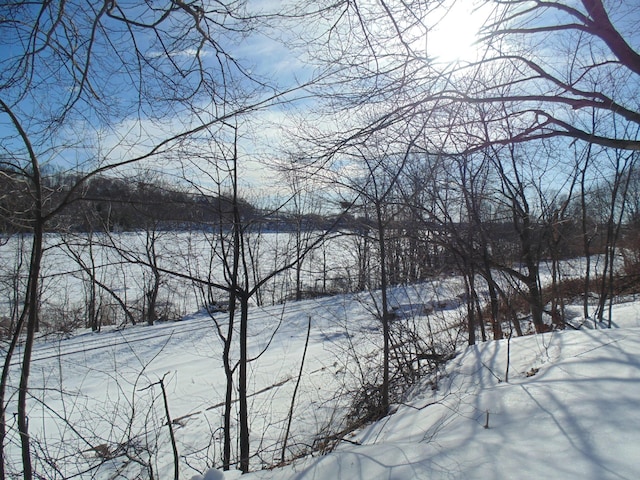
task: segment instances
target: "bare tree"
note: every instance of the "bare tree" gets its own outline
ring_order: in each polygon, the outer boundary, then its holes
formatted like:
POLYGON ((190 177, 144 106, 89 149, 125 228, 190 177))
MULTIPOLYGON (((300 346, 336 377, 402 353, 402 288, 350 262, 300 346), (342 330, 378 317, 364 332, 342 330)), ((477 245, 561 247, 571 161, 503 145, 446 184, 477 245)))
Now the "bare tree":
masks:
MULTIPOLYGON (((298 168, 297 162, 293 160, 280 168, 282 176, 287 180, 287 196, 282 207, 283 220, 287 225, 286 231, 291 230, 290 243, 294 244, 288 250, 293 252, 292 258, 300 258, 293 269, 294 279, 294 299, 298 301, 303 299, 309 286, 305 285, 304 274, 312 271, 311 259, 302 254, 307 250, 307 246, 315 240, 315 234, 324 227, 326 223, 323 218, 321 205, 322 199, 319 193, 314 190, 322 188, 320 184, 311 178, 307 178, 303 169, 298 168)), ((322 294, 326 288, 326 280, 323 283, 322 294)), ((311 293, 316 289, 315 284, 311 293)), ((326 270, 323 274, 326 279, 326 270)))
POLYGON ((629 186, 635 172, 638 159, 637 153, 612 149, 604 152, 605 156, 609 158, 611 165, 610 178, 604 177, 605 183, 602 188, 601 194, 605 196, 604 202, 603 221, 606 229, 605 238, 604 264, 599 292, 599 297, 596 316, 599 321, 603 323, 606 303, 609 299, 608 326, 611 327, 611 310, 614 287, 614 280, 616 273, 615 259, 622 225, 625 218, 625 214, 628 203, 629 186))
MULTIPOLYGON (((20 177, 29 199, 28 210, 13 218, 34 234, 25 296, 15 335, 26 333, 18 400, 18 422, 22 446, 23 476, 31 480, 37 473, 33 463, 28 426, 28 387, 32 346, 39 323, 38 298, 38 281, 43 252, 43 237, 46 226, 71 203, 79 200, 82 186, 91 178, 105 172, 158 158, 168 152, 181 140, 240 112, 246 113, 274 102, 283 92, 263 89, 264 82, 256 82, 239 61, 227 52, 229 37, 246 34, 251 28, 249 17, 244 15, 242 2, 233 2, 222 9, 204 2, 173 1, 158 5, 148 3, 88 2, 74 0, 38 3, 19 1, 4 5, 0 33, 12 45, 0 58, 0 111, 2 115, 3 155, 8 154, 12 170, 20 177), (55 198, 43 178, 43 165, 60 162, 79 172, 77 179, 55 198), (246 87, 253 93, 237 97, 236 93, 246 87), (184 117, 194 110, 198 110, 199 116, 184 117), (166 118, 175 119, 167 125, 166 118)), ((4 414, 7 401, 4 382, 0 399, 4 414)), ((5 467, 4 442, 0 447, 0 469, 5 467)), ((3 377, 7 375, 13 350, 9 351, 3 377)), ((2 429, 7 428, 3 416, 2 429)))
MULTIPOLYGON (((321 137, 314 146, 324 147, 333 154, 368 138, 373 132, 391 137, 400 124, 425 131, 415 148, 434 155, 486 152, 488 148, 512 158, 509 169, 501 159, 494 166, 503 185, 501 196, 510 206, 521 249, 521 258, 528 272, 518 280, 525 283, 536 331, 544 330, 542 318, 544 306, 538 272, 542 250, 552 244, 539 241, 539 234, 552 235, 553 226, 545 224, 536 205, 530 205, 534 196, 549 195, 551 190, 536 192, 525 178, 527 169, 514 156, 514 144, 530 143, 544 162, 555 160, 544 145, 551 141, 557 151, 569 148, 573 141, 621 152, 639 150, 640 115, 636 101, 640 68, 640 56, 634 43, 635 27, 628 19, 638 17, 638 6, 629 0, 605 5, 601 0, 530 2, 508 0, 494 2, 475 12, 488 18, 480 34, 478 55, 475 59, 445 64, 430 58, 425 43, 439 5, 420 2, 339 2, 332 4, 334 16, 324 45, 327 59, 337 71, 328 102, 333 112, 349 113, 349 127, 321 137)), ((572 186, 562 182, 557 194, 565 195, 572 186)), ((540 205, 555 203, 550 198, 538 199, 540 205)))
MULTIPOLYGON (((517 131, 501 137, 498 129, 492 141, 503 143, 560 137, 626 150, 639 150, 640 146, 636 136, 640 122, 639 112, 633 100, 640 70, 640 56, 629 41, 634 33, 632 25, 622 20, 621 13, 627 18, 638 13, 638 5, 627 1, 605 4, 600 0, 582 0, 578 2, 548 1, 529 4, 514 0, 500 3, 501 8, 493 23, 485 28, 485 39, 490 43, 490 54, 479 63, 469 67, 499 66, 518 73, 510 81, 518 81, 519 87, 505 95, 500 92, 507 85, 498 83, 487 85, 472 94, 461 94, 457 97, 465 102, 508 105, 508 115, 520 125, 517 131), (543 36, 544 48, 535 47, 543 36), (599 121, 595 123, 590 121, 594 112, 599 121)), ((501 121, 499 117, 495 117, 496 124, 501 121)))

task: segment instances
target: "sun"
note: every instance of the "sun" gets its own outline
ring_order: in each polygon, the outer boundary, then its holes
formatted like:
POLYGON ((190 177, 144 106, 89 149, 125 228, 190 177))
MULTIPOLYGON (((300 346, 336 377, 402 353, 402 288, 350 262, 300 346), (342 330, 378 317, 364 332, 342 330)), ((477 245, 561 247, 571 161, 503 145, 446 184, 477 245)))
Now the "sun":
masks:
POLYGON ((425 22, 428 28, 427 32, 426 51, 427 57, 441 63, 452 63, 460 61, 474 61, 478 56, 480 47, 477 43, 479 31, 488 17, 487 9, 470 0, 450 0, 443 3, 439 9, 431 12, 425 22))

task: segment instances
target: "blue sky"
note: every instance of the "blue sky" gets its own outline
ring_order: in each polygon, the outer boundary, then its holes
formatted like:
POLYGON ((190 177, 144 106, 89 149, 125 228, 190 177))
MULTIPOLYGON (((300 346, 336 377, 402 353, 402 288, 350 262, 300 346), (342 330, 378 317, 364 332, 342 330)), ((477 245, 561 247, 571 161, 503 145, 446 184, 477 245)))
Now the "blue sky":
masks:
MULTIPOLYGON (((166 102, 166 98, 188 94, 200 79, 195 53, 199 44, 185 34, 185 26, 194 21, 189 15, 181 14, 161 23, 163 43, 149 30, 103 17, 103 30, 97 30, 92 58, 88 65, 89 81, 81 81, 87 56, 86 46, 72 35, 79 32, 87 39, 92 18, 81 13, 90 5, 101 7, 105 3, 68 0, 66 15, 53 36, 41 35, 35 40, 38 46, 58 41, 67 56, 41 55, 33 67, 30 87, 21 98, 26 75, 10 86, 8 77, 28 42, 27 31, 8 22, 0 23, 0 96, 12 108, 30 135, 42 162, 73 167, 120 161, 147 153, 163 139, 229 112, 231 102, 225 103, 224 98, 242 91, 238 99, 249 103, 266 100, 258 111, 238 117, 243 130, 241 151, 248 166, 243 176, 248 186, 274 176, 261 170, 261 161, 278 159, 278 147, 284 131, 297 128, 296 121, 310 117, 308 113, 314 102, 304 90, 289 93, 282 98, 288 105, 271 104, 267 99, 276 92, 290 89, 307 81, 320 71, 313 64, 303 39, 321 36, 336 17, 315 17, 313 22, 305 23, 294 17, 277 25, 267 16, 272 12, 295 5, 295 1, 255 0, 248 3, 249 8, 264 15, 251 24, 257 31, 239 35, 232 33, 235 23, 225 18, 225 30, 218 29, 212 36, 215 42, 240 62, 241 69, 217 54, 211 45, 204 46, 199 57, 212 87, 203 89, 186 105, 178 101, 166 102), (84 91, 65 118, 60 115, 60 107, 73 100, 80 84, 84 91), (224 86, 220 68, 220 60, 231 81, 224 86), (248 80, 243 71, 262 81, 266 86, 248 80), (75 49, 75 64, 64 60, 75 49), (138 103, 140 92, 149 97, 138 103), (138 56, 134 47, 145 54, 145 58, 138 56), (182 76, 174 71, 180 66, 182 76)), ((468 7, 476 2, 458 2, 445 18, 441 12, 423 11, 425 24, 407 33, 426 50, 426 57, 443 63, 474 55, 476 50, 469 45, 488 12, 468 7)), ((8 156, 23 152, 6 115, 0 115, 0 154, 8 156)), ((161 19, 161 13, 132 7, 134 1, 119 1, 113 15, 124 13, 137 22, 161 19)), ((161 165, 155 158, 150 167, 167 168, 167 161, 177 156, 174 144, 161 165)), ((637 16, 640 6, 615 20, 629 27, 631 17, 637 16)), ((42 17, 43 30, 56 19, 55 11, 42 17)), ((36 5, 29 10, 35 19, 36 5)), ((629 40, 638 45, 638 35, 629 40)), ((9 19, 8 10, 0 14, 9 19)), ((306 6, 312 9, 319 1, 306 6)), ((329 119, 335 122, 350 119, 329 119)))
MULTIPOLYGON (((199 56, 207 80, 213 82, 210 87, 201 89, 188 103, 162 101, 171 96, 188 95, 201 78, 195 53, 198 47, 197 38, 191 41, 182 32, 193 19, 183 14, 159 24, 163 32, 162 44, 151 30, 118 22, 103 15, 90 53, 86 46, 95 12, 84 15, 89 5, 98 8, 102 2, 68 1, 56 29, 49 31, 60 12, 54 8, 40 13, 35 4, 20 12, 21 20, 32 17, 24 23, 34 22, 39 14, 41 34, 33 38, 23 24, 6 22, 0 26, 0 37, 4 46, 0 49, 1 85, 0 93, 29 135, 41 163, 56 166, 87 169, 101 162, 117 162, 145 154, 163 139, 227 113, 230 103, 224 102, 241 89, 251 94, 242 96, 239 101, 259 102, 274 94, 276 90, 248 81, 242 70, 269 84, 277 84, 277 88, 291 88, 297 81, 309 78, 309 71, 301 60, 279 42, 263 34, 236 35, 231 31, 236 27, 225 18, 226 31, 219 28, 212 37, 217 46, 230 53, 234 59, 225 58, 209 44, 203 46, 199 56), (39 50, 27 73, 22 71, 20 62, 28 45, 39 50), (12 84, 9 75, 15 72, 17 81, 12 84), (226 72, 225 85, 221 73, 221 67, 226 72), (144 54, 144 58, 136 55, 136 50, 144 54), (73 52, 74 61, 70 61, 69 52, 73 52), (140 102, 140 94, 148 97, 140 102)), ((26 157, 22 143, 6 114, 0 116, 0 153, 6 157, 17 156, 24 161, 26 157)), ((130 20, 149 23, 161 19, 161 13, 131 8, 132 2, 121 2, 112 14, 117 16, 125 13, 130 20)), ((282 116, 282 111, 263 111, 260 123, 282 116)), ((269 7, 269 1, 251 6, 269 7)), ((10 19, 12 11, 6 10, 3 15, 10 19)), ((254 148, 248 144, 244 150, 251 152, 254 148)))

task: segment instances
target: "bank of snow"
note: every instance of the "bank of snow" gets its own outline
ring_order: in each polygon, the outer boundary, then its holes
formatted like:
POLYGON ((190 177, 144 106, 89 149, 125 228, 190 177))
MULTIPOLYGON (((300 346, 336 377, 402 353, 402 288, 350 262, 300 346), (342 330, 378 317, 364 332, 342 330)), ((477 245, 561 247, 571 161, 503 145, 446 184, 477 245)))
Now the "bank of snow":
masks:
MULTIPOLYGON (((640 416, 638 412, 640 388, 640 303, 627 303, 614 307, 614 329, 564 331, 513 339, 509 345, 507 341, 489 342, 468 348, 450 363, 434 390, 425 383, 408 404, 399 406, 394 414, 352 436, 331 454, 306 458, 283 468, 252 473, 245 479, 497 479, 518 478, 637 479, 640 472, 640 416)), ((211 470, 206 478, 237 478, 238 472, 220 473, 211 470)))

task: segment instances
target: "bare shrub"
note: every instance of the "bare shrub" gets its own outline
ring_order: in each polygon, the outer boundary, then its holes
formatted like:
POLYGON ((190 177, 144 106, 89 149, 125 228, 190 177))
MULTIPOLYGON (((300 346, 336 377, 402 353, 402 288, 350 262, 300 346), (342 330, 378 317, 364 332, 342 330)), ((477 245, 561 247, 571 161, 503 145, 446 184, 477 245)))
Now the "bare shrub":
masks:
POLYGON ((41 310, 41 319, 40 324, 42 333, 57 333, 66 335, 70 335, 76 330, 84 327, 84 313, 82 308, 77 306, 63 305, 52 305, 41 310))
POLYGON ((0 339, 4 339, 9 337, 13 333, 14 323, 9 317, 3 316, 0 319, 0 339))

